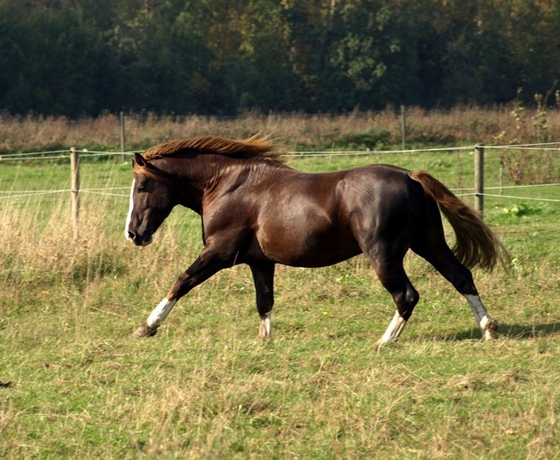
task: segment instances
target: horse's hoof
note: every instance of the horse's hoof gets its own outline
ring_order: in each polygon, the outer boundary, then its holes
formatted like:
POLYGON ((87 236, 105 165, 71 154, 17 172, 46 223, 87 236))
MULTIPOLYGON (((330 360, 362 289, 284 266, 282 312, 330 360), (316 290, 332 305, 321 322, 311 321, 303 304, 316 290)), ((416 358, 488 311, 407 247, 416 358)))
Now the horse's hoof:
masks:
POLYGON ((498 321, 494 319, 490 319, 486 327, 488 328, 486 329, 492 333, 497 332, 499 325, 498 321))
POLYGON ((140 324, 140 325, 134 333, 133 332, 133 337, 137 338, 146 337, 150 337, 155 336, 157 332, 157 328, 150 327, 146 322, 144 322, 140 324))
POLYGON ((494 319, 487 319, 487 320, 484 325, 483 334, 483 339, 486 341, 492 340, 497 338, 497 334, 496 333, 498 329, 499 323, 494 319))
POLYGON ((391 340, 385 340, 381 338, 375 343, 376 347, 376 351, 380 351, 384 348, 391 347, 397 346, 396 345, 398 341, 397 339, 391 340))

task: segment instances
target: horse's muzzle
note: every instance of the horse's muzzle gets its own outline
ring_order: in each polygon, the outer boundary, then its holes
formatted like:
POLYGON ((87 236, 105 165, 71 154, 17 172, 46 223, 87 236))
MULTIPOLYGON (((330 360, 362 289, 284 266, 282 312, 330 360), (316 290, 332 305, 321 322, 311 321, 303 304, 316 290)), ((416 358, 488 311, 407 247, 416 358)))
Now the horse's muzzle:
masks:
POLYGON ((152 239, 151 235, 139 235, 139 234, 129 230, 127 233, 127 240, 131 241, 134 244, 138 246, 146 246, 152 243, 152 239))

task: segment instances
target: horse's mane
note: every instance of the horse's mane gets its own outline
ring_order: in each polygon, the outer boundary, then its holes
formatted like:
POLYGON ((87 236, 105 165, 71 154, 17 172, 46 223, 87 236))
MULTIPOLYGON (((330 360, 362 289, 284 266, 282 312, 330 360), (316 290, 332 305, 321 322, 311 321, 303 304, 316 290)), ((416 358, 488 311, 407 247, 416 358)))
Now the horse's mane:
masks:
POLYGON ((273 144, 269 136, 263 136, 259 134, 244 140, 231 140, 218 137, 207 136, 182 140, 176 140, 157 145, 149 149, 143 153, 143 157, 148 160, 169 156, 178 155, 187 151, 196 151, 197 153, 226 155, 238 158, 263 158, 279 162, 283 162, 280 158, 286 151, 273 144))

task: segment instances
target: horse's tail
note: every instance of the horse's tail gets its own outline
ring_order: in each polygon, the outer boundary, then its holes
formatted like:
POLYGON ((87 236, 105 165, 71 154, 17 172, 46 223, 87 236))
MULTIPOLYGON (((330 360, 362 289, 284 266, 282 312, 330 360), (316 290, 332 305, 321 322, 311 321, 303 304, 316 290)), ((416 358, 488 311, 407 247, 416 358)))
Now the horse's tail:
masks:
POLYGON ((433 198, 451 225, 456 235, 456 242, 452 250, 459 261, 468 268, 478 266, 487 270, 492 270, 498 261, 505 268, 509 263, 509 257, 505 248, 498 238, 482 220, 479 214, 457 197, 443 184, 425 171, 415 171, 410 174, 411 178, 421 184, 426 194, 433 198))

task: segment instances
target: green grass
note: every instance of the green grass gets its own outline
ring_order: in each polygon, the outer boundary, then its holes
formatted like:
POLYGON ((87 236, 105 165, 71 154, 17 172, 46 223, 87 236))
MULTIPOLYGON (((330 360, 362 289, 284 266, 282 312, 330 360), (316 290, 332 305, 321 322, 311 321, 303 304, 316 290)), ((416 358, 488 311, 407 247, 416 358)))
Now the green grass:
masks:
MULTIPOLYGON (((250 272, 244 265, 220 273, 181 300, 154 338, 135 341, 130 334, 164 296, 175 277, 189 265, 201 248, 199 218, 187 210, 176 209, 151 246, 139 249, 124 240, 122 232, 128 206, 127 189, 114 196, 83 193, 79 241, 73 241, 68 194, 0 200, 0 459, 92 458, 293 459, 436 458, 556 458, 560 447, 559 419, 560 347, 560 275, 559 206, 556 202, 487 198, 485 219, 499 234, 513 257, 512 273, 474 271, 475 280, 490 313, 501 322, 498 340, 484 344, 465 300, 424 261, 410 254, 405 267, 422 298, 399 343, 378 349, 376 343, 394 314, 393 304, 362 256, 335 266, 313 270, 278 267, 272 342, 257 341, 258 321, 250 272)), ((309 170, 339 169, 376 161, 427 169, 453 187, 472 184, 472 155, 440 153, 294 160, 293 167, 309 170)), ((65 165, 2 165, 0 191, 69 189, 69 168, 65 165)), ((128 187, 131 175, 128 163, 82 163, 82 188, 128 187)), ((559 198, 558 187, 507 191, 535 198, 559 198)), ((489 158, 488 184, 497 184, 497 162, 489 158)))

